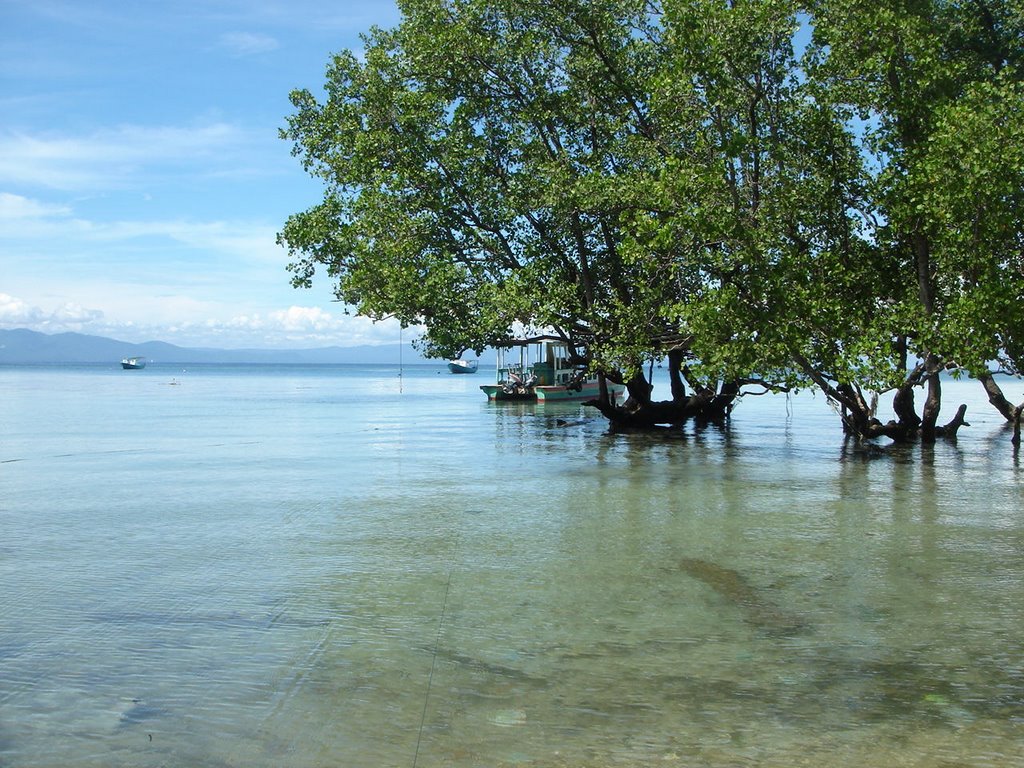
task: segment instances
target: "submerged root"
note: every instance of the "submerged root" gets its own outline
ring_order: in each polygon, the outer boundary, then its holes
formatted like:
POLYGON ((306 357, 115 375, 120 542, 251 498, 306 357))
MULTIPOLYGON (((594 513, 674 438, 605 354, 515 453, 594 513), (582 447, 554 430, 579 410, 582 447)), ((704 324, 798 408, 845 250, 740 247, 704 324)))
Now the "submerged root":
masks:
POLYGON ((692 421, 702 424, 725 424, 735 403, 736 395, 707 392, 668 401, 645 401, 632 398, 620 406, 604 400, 589 400, 584 404, 597 408, 610 423, 613 430, 627 431, 632 430, 644 431, 678 427, 692 421))

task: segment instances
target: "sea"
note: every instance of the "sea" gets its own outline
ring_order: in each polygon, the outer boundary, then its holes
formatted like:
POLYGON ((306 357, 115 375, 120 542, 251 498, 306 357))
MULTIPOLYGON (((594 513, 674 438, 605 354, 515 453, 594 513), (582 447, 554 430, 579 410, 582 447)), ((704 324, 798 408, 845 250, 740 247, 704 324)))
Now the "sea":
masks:
MULTIPOLYGON (((829 403, 810 392, 746 397, 727 425, 651 434, 611 434, 599 414, 577 403, 490 403, 478 389, 493 374, 451 375, 440 365, 373 366, 173 365, 156 362, 137 372, 114 365, 0 366, 0 765, 6 768, 535 767, 553 768, 874 766, 927 768, 1024 766, 1024 471, 1007 429, 976 383, 946 381, 944 422, 964 401, 969 422, 955 442, 893 447, 847 443, 829 403)), ((1005 383, 1008 398, 1024 401, 1024 383, 1005 383)))

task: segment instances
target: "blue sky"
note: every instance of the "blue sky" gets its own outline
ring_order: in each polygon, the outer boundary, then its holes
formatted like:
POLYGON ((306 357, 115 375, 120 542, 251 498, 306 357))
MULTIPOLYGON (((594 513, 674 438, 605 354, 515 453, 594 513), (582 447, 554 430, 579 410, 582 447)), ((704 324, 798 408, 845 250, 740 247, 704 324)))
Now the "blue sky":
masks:
POLYGON ((305 174, 278 133, 290 111, 289 91, 301 86, 319 93, 330 56, 344 49, 361 49, 359 35, 374 25, 391 27, 400 19, 393 2, 345 0, 0 0, 0 328, 29 328, 49 333, 74 330, 136 342, 158 339, 185 346, 276 347, 348 346, 397 340, 397 326, 345 315, 325 277, 310 291, 290 287, 287 255, 274 240, 287 216, 318 202, 322 188, 305 174))

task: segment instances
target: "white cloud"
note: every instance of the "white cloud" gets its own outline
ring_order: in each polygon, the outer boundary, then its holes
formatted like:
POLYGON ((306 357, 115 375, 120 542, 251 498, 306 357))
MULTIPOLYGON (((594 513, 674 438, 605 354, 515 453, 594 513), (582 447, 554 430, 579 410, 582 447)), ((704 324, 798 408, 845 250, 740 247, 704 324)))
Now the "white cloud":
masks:
POLYGON ((108 243, 148 239, 164 239, 198 250, 213 252, 249 255, 270 249, 274 252, 276 261, 283 263, 283 250, 276 244, 274 228, 263 222, 231 221, 196 221, 181 219, 95 222, 78 219, 65 221, 67 230, 64 234, 83 240, 108 243))
MULTIPOLYGON (((316 306, 291 306, 285 309, 229 315, 224 307, 179 296, 149 297, 143 303, 143 307, 128 305, 114 308, 109 311, 86 307, 74 302, 64 302, 51 309, 45 309, 7 294, 0 294, 0 328, 25 328, 50 334, 71 331, 105 336, 128 342, 159 340, 183 346, 234 348, 300 348, 326 346, 352 346, 398 342, 401 335, 396 321, 374 322, 368 318, 328 311, 316 306), (192 319, 171 321, 175 317, 192 319)), ((403 332, 406 340, 418 335, 413 329, 403 332)))
POLYGON ((396 323, 378 323, 345 313, 343 306, 332 302, 327 284, 302 294, 322 306, 287 304, 296 293, 288 286, 287 256, 274 240, 275 228, 265 222, 236 220, 218 221, 154 220, 94 221, 77 217, 72 209, 18 195, 0 192, 0 272, 6 292, 0 305, 0 327, 26 327, 43 332, 82 331, 129 341, 160 339, 183 346, 270 347, 348 346, 396 341, 399 335, 396 323))
POLYGON ((64 303, 49 312, 10 295, 0 293, 0 327, 12 328, 24 327, 49 333, 68 331, 79 331, 102 320, 105 314, 99 309, 88 309, 76 303, 64 303))
POLYGON ((95 309, 88 309, 74 302, 60 305, 52 314, 52 321, 65 327, 81 327, 94 323, 103 319, 104 315, 103 311, 95 309))
POLYGON ((339 319, 318 307, 307 307, 293 306, 288 309, 271 313, 269 317, 272 322, 279 325, 283 330, 303 332, 314 331, 321 332, 336 329, 339 325, 339 319))
POLYGON ((276 29, 324 32, 336 37, 339 33, 353 36, 366 30, 374 23, 388 28, 400 20, 399 11, 392 0, 367 0, 349 3, 345 2, 325 3, 321 0, 223 0, 211 14, 211 18, 226 23, 251 25, 255 23, 276 29))
MULTIPOLYGON (((223 323, 207 323, 207 329, 220 334, 247 334, 251 339, 259 338, 262 346, 351 346, 369 344, 392 343, 399 341, 399 324, 395 321, 384 321, 376 322, 368 318, 339 312, 329 312, 319 307, 293 306, 286 309, 271 311, 264 314, 237 315, 223 323)), ((411 338, 415 333, 410 331, 406 335, 411 338)))
POLYGON ((248 56, 268 52, 280 48, 277 39, 264 34, 247 32, 231 32, 220 35, 219 45, 232 55, 238 57, 248 56))
POLYGON ((72 208, 0 191, 0 264, 9 259, 8 271, 40 266, 50 260, 68 268, 74 262, 94 273, 102 272, 111 263, 121 264, 119 254, 126 252, 135 258, 124 269, 141 273, 157 268, 165 278, 173 278, 180 268, 185 271, 183 279, 200 282, 205 275, 232 273, 241 279, 240 271, 272 268, 283 285, 288 282, 284 267, 288 257, 276 242, 276 228, 266 222, 241 220, 203 221, 167 219, 96 221, 75 217, 72 208), (171 247, 175 249, 177 261, 161 256, 159 264, 145 255, 171 247), (32 263, 15 263, 31 253, 32 263), (203 261, 201 270, 194 267, 198 260, 203 261))
POLYGON ((25 302, 7 294, 0 293, 0 326, 11 327, 34 326, 43 320, 45 315, 41 309, 29 305, 25 302))
POLYGON ((88 190, 91 194, 99 190, 119 189, 141 184, 137 180, 145 173, 150 184, 154 174, 179 175, 194 174, 196 166, 203 165, 203 173, 217 172, 231 166, 232 149, 239 150, 248 139, 239 128, 222 121, 193 126, 149 126, 125 125, 74 136, 7 131, 0 133, 0 177, 7 183, 69 191, 88 190))
POLYGON ((64 206, 48 204, 32 199, 6 192, 0 192, 0 220, 8 220, 43 219, 53 217, 63 217, 70 214, 70 209, 64 206))

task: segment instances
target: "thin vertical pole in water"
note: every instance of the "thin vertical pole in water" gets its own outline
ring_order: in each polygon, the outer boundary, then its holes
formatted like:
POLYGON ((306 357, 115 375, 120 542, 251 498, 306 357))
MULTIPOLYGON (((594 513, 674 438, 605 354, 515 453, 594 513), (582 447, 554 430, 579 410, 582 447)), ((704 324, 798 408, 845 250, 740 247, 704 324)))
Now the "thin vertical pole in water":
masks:
POLYGON ((435 642, 424 702, 414 755, 412 768, 416 768, 429 700, 433 676, 436 664, 438 650, 446 611, 446 607, 454 568, 453 562, 449 571, 435 642))

